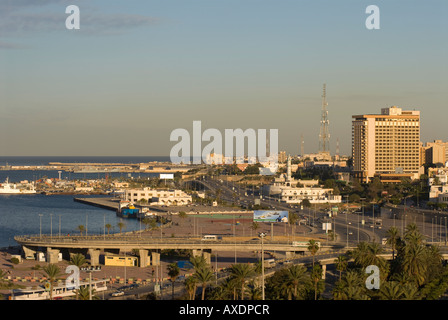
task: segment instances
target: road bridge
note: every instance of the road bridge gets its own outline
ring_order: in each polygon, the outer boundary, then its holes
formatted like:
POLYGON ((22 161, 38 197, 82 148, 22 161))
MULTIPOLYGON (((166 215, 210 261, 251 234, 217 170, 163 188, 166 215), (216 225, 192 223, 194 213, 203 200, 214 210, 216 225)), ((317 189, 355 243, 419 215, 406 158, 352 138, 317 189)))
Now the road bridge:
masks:
MULTIPOLYGON (((90 256, 91 265, 95 266, 99 264, 99 257, 101 252, 108 254, 117 254, 134 250, 137 251, 140 258, 140 267, 145 267, 150 264, 155 265, 160 265, 160 251, 168 249, 181 250, 192 250, 193 255, 203 255, 210 263, 212 251, 229 251, 248 252, 261 251, 262 247, 261 240, 236 241, 231 238, 215 241, 204 241, 200 239, 184 238, 157 238, 138 235, 107 235, 85 236, 62 236, 64 237, 46 235, 30 236, 15 236, 15 241, 21 245, 24 253, 25 257, 32 257, 38 252, 46 252, 48 262, 57 264, 60 252, 65 259, 69 260, 71 254, 82 253, 90 256)), ((267 252, 276 252, 277 255, 288 258, 308 251, 307 247, 294 246, 292 241, 280 241, 264 240, 263 246, 263 250, 267 252)), ((322 251, 328 250, 333 247, 325 246, 321 246, 322 251)))

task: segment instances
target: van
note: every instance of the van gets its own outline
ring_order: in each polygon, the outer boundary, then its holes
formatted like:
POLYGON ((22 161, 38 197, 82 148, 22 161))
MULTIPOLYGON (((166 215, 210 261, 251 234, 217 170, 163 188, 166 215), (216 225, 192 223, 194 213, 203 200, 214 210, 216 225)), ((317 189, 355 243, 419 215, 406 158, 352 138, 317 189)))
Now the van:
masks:
POLYGON ((216 235, 204 235, 201 240, 204 241, 217 241, 221 239, 221 237, 219 237, 216 235))

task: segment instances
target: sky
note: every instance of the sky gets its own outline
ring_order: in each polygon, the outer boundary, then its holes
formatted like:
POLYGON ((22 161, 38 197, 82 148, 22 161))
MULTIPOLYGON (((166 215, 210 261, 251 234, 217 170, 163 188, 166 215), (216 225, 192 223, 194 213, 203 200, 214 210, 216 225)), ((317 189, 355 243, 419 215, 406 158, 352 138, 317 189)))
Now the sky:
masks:
POLYGON ((293 155, 300 153, 300 139, 303 134, 305 154, 318 152, 323 83, 326 83, 331 150, 334 154, 338 139, 341 154, 351 154, 351 115, 379 113, 381 108, 396 106, 421 112, 421 141, 426 142, 440 139, 447 141, 448 61, 447 18, 448 2, 444 0, 417 1, 413 0, 313 0, 0 0, 0 156, 168 156, 175 142, 170 141, 170 133, 179 127, 192 132, 193 121, 202 121, 202 129, 279 129, 279 149, 293 155), (374 3, 380 9, 380 30, 366 29, 366 8, 374 3), (80 8, 80 30, 68 30, 65 25, 69 4, 80 8))

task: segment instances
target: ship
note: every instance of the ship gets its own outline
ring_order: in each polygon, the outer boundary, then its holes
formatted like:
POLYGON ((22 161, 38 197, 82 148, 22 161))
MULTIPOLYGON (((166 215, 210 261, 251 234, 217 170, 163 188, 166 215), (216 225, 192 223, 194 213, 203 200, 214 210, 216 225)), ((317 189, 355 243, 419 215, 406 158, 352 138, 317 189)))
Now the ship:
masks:
POLYGON ((0 194, 35 194, 36 192, 33 185, 32 184, 22 185, 13 184, 9 183, 9 178, 7 178, 5 182, 0 187, 0 194))

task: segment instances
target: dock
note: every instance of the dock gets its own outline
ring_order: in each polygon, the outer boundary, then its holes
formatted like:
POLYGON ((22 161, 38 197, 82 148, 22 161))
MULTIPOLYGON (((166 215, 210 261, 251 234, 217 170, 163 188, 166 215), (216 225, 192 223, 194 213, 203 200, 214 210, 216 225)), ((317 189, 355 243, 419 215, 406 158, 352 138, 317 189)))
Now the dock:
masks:
POLYGON ((118 210, 119 206, 119 199, 110 197, 106 197, 108 198, 74 198, 74 201, 77 202, 102 208, 114 211, 116 212, 118 210))

